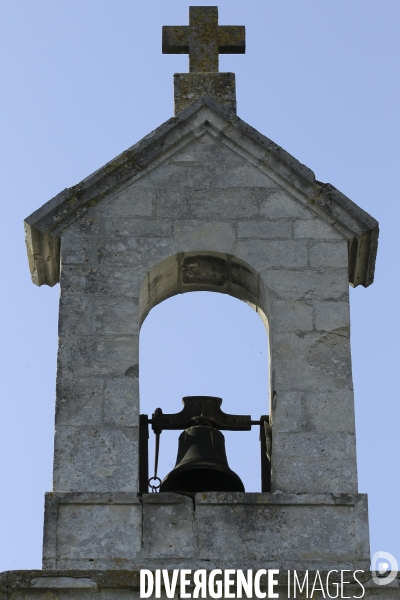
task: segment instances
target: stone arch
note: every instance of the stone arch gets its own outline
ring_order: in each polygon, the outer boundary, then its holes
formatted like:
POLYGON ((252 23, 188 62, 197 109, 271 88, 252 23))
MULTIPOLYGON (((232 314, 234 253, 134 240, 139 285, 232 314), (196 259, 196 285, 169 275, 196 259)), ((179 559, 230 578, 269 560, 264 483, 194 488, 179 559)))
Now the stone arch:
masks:
MULTIPOLYGON (((175 254, 162 260, 151 268, 142 283, 139 294, 139 330, 153 308, 169 298, 183 293, 203 291, 226 294, 244 302, 258 313, 264 325, 268 335, 269 331, 270 295, 266 285, 258 271, 244 261, 230 254, 201 250, 175 254)), ((264 414, 268 411, 267 406, 260 405, 258 413, 254 413, 258 419, 258 414, 264 414)), ((268 389, 267 400, 270 404, 271 397, 268 389)), ((271 364, 269 359, 267 369, 271 372, 271 364)), ((253 431, 257 438, 253 437, 252 442, 258 438, 258 433, 253 431)), ((244 410, 232 411, 241 414, 244 410)), ((139 406, 143 403, 138 398, 139 406)), ((250 449, 254 453, 254 446, 250 449)), ((172 410, 166 412, 176 412, 172 410)))
POLYGON ((258 313, 268 330, 269 308, 269 295, 267 287, 258 272, 246 262, 232 255, 228 254, 209 251, 194 251, 185 253, 179 253, 163 260, 150 269, 141 286, 139 297, 139 329, 152 308, 166 299, 177 294, 196 291, 208 291, 228 294, 247 303, 258 313))

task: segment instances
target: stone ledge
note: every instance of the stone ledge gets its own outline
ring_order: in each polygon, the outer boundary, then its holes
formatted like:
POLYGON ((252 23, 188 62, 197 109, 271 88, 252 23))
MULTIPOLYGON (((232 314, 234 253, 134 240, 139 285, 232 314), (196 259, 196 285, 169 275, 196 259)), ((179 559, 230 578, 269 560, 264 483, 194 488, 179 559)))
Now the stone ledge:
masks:
MULTIPOLYGON (((0 574, 0 600, 11 598, 15 600, 33 598, 30 594, 34 594, 34 598, 42 598, 48 600, 55 600, 61 597, 59 592, 76 592, 73 596, 68 594, 68 598, 98 598, 99 591, 104 590, 114 591, 116 599, 126 590, 133 592, 139 592, 140 586, 140 570, 108 570, 98 571, 76 570, 27 570, 7 571, 0 574)), ((389 586, 379 586, 374 583, 371 571, 365 571, 362 575, 360 572, 357 576, 364 586, 366 599, 378 598, 384 600, 396 600, 400 598, 400 574, 389 586)), ((287 597, 287 568, 279 573, 277 590, 281 598, 287 597)), ((346 596, 360 595, 360 586, 349 585, 345 587, 346 596)), ((309 570, 309 581, 314 579, 316 571, 309 570)), ((320 571, 321 579, 326 580, 327 573, 320 571)), ((261 589, 266 584, 262 580, 261 589)), ((332 577, 332 582, 336 581, 336 577, 332 577)), ((107 598, 114 598, 114 596, 107 595, 107 598)), ((320 598, 318 593, 313 597, 320 598)), ((149 568, 145 564, 140 567, 149 568)), ((299 572, 299 576, 303 577, 303 573, 299 572)))
POLYGON ((278 491, 274 493, 240 493, 226 492, 222 493, 216 492, 206 492, 196 495, 195 499, 196 505, 211 504, 209 505, 222 504, 231 504, 260 505, 264 504, 283 505, 315 505, 354 506, 360 502, 364 502, 367 498, 367 494, 336 494, 332 493, 326 494, 295 494, 280 492, 278 491))
POLYGON ((368 520, 367 498, 365 494, 332 494, 242 493, 202 493, 193 497, 173 493, 145 494, 141 497, 133 493, 51 493, 46 495, 43 560, 43 569, 121 569, 134 569, 143 564, 155 569, 159 563, 165 568, 281 568, 285 564, 291 569, 328 569, 332 563, 343 569, 366 569, 369 565, 368 520))

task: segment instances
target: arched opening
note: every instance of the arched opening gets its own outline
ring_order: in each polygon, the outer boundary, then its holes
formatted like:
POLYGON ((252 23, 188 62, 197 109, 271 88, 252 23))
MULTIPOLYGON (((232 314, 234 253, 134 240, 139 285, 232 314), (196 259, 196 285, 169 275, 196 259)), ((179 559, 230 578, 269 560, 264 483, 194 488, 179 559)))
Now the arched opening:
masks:
MULTIPOLYGON (((268 339, 266 331, 266 316, 259 299, 267 299, 266 290, 261 290, 257 275, 249 266, 233 257, 202 252, 173 257, 156 266, 148 275, 142 287, 140 308, 142 327, 140 337, 140 412, 150 415, 159 406, 167 413, 178 413, 182 408, 181 400, 183 396, 200 395, 217 396, 223 399, 222 410, 227 413, 249 415, 256 421, 263 414, 268 414, 268 339), (236 299, 243 299, 258 312, 259 316, 244 303, 236 299), (209 293, 216 290, 224 293, 209 293)), ((259 431, 257 426, 250 431, 224 432, 229 465, 241 478, 247 491, 261 490, 259 431)), ((158 475, 162 478, 174 468, 177 452, 179 431, 162 431, 158 475)), ((153 474, 155 437, 151 431, 149 442, 149 473, 153 474)))
MULTIPOLYGON (((254 420, 268 412, 268 345, 265 327, 255 312, 244 303, 227 295, 205 292, 198 292, 176 296, 165 301, 152 310, 142 327, 140 341, 140 389, 141 411, 150 415, 159 406, 167 413, 176 413, 182 409, 181 400, 183 396, 200 395, 217 396, 223 398, 222 411, 232 414, 250 414, 254 420)), ((241 477, 247 491, 260 491, 259 428, 254 426, 251 431, 230 432, 224 431, 229 466, 241 477)), ((164 431, 161 436, 159 475, 162 479, 175 465, 179 433, 175 431, 164 431)), ((149 443, 149 463, 151 476, 154 462, 154 436, 151 432, 149 443)))

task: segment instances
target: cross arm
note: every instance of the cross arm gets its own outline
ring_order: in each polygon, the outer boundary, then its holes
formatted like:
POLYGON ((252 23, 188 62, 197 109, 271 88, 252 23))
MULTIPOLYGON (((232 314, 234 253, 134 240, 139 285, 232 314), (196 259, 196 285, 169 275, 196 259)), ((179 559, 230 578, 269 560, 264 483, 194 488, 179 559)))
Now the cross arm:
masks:
POLYGON ((162 52, 165 54, 189 54, 189 41, 188 26, 162 26, 162 52))
POLYGON ((218 30, 218 38, 219 54, 245 54, 245 26, 220 26, 218 30))

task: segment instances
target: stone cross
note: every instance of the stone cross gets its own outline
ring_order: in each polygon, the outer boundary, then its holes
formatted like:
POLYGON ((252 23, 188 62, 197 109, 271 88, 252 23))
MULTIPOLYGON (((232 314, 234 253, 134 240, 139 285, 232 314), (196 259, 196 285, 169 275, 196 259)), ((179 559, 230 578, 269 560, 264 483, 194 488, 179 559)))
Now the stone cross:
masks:
POLYGON ((245 26, 218 26, 218 7, 189 7, 189 26, 162 26, 162 52, 172 54, 189 54, 189 73, 195 73, 218 72, 219 62, 219 54, 245 53, 245 26))

